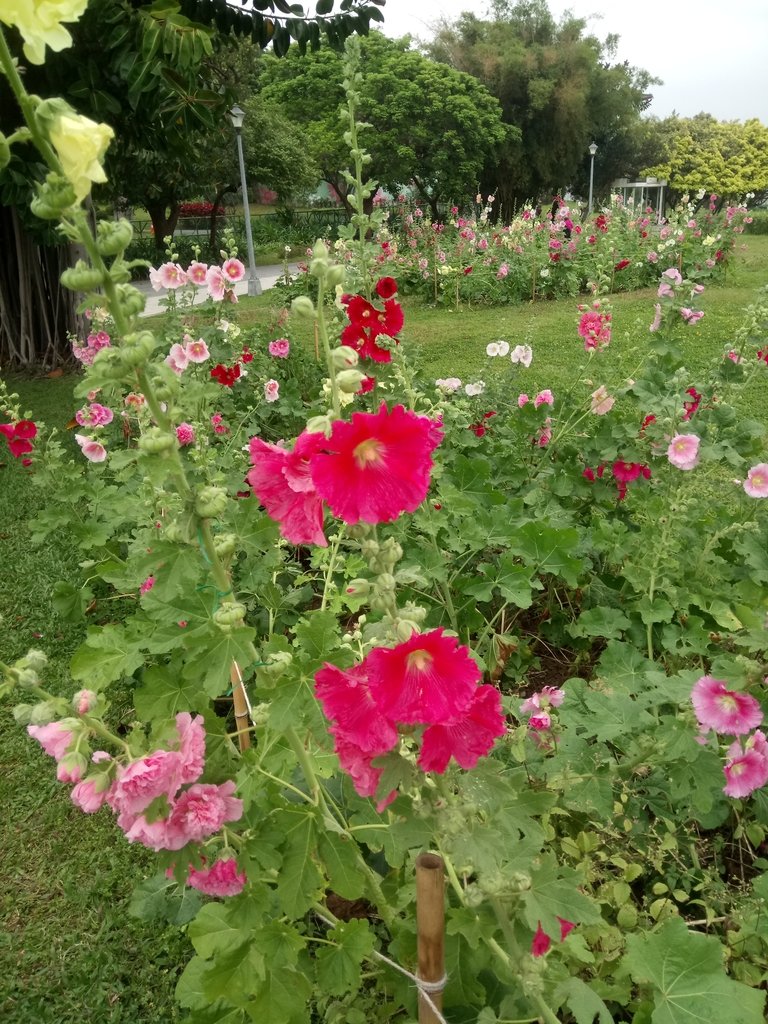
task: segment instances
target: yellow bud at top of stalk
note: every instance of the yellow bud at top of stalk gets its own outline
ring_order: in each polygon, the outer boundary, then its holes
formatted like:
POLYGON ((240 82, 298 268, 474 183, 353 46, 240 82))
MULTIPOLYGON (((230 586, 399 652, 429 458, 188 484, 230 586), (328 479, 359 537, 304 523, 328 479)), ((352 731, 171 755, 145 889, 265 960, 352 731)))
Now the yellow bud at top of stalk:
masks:
POLYGON ((53 51, 60 51, 72 45, 71 34, 60 23, 77 21, 86 9, 88 0, 0 0, 0 22, 18 29, 24 41, 23 51, 26 57, 32 64, 43 64, 45 57, 45 47, 49 46, 53 51))

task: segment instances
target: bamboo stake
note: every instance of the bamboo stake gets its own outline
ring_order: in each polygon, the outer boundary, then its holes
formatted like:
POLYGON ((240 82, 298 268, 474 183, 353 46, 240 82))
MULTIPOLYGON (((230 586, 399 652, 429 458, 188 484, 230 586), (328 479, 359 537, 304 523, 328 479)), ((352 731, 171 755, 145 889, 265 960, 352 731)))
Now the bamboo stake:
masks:
MULTIPOLYGON (((431 999, 438 1011, 442 1011, 442 992, 445 981, 444 952, 444 930, 445 922, 444 899, 444 864, 442 858, 434 854, 427 853, 419 855, 416 861, 416 893, 418 972, 419 979, 427 985, 431 999)), ((439 1024, 439 1019, 420 990, 418 1002, 418 1024, 439 1024)))
POLYGON ((250 723, 247 700, 245 695, 243 679, 237 662, 233 660, 230 672, 230 678, 232 686, 234 709, 239 748, 242 752, 251 747, 250 723))

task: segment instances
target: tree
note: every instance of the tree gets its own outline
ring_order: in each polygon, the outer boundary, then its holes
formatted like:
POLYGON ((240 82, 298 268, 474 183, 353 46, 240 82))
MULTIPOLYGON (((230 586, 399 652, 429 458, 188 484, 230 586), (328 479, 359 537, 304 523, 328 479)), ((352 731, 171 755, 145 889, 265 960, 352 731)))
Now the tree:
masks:
POLYGON ((492 4, 493 21, 481 21, 471 14, 464 14, 454 23, 444 23, 429 51, 435 58, 477 77, 501 103, 505 123, 519 127, 519 137, 509 139, 500 160, 486 164, 484 186, 498 195, 507 214, 526 199, 548 198, 551 193, 569 185, 580 189, 585 187, 589 168, 588 146, 593 140, 599 145, 600 160, 596 167, 598 187, 624 171, 627 149, 631 147, 631 136, 649 99, 647 89, 654 80, 645 72, 613 61, 617 39, 609 36, 604 42, 586 33, 586 22, 566 13, 558 24, 543 0, 525 0, 516 4, 498 0, 492 4))
POLYGON ((748 192, 754 193, 752 204, 762 203, 768 196, 768 128, 758 120, 719 122, 710 114, 701 113, 692 118, 684 119, 675 116, 653 124, 656 134, 662 142, 662 152, 655 161, 640 172, 668 180, 670 201, 674 203, 685 193, 695 196, 700 191, 717 194, 719 203, 742 200, 748 192))
MULTIPOLYGON (((371 155, 370 176, 392 192, 413 181, 436 219, 440 202, 475 192, 484 162, 490 159, 507 138, 498 102, 472 77, 435 62, 408 48, 410 39, 391 40, 376 32, 363 41, 363 80, 360 85, 360 116, 370 127, 363 140, 371 155)), ((288 120, 300 126, 312 156, 321 169, 321 177, 333 187, 349 207, 347 188, 342 172, 350 157, 337 111, 343 97, 341 85, 341 58, 332 51, 324 51, 300 61, 290 55, 281 62, 265 58, 260 97, 280 107, 288 120)))

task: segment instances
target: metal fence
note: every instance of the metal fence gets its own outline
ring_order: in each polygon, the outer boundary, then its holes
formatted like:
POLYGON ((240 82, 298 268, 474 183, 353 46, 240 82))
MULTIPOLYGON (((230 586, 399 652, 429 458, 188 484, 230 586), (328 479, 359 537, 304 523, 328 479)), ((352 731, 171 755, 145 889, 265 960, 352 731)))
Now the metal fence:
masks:
MULTIPOLYGON (((348 223, 350 215, 342 208, 334 207, 302 210, 283 209, 272 213, 252 213, 251 218, 254 237, 265 236, 272 238, 294 234, 300 236, 315 237, 319 235, 335 236, 339 227, 348 223)), ((210 219, 208 215, 179 217, 174 235, 207 237, 210 230, 210 219)), ((237 235, 244 233, 244 214, 227 210, 217 218, 217 231, 220 236, 225 229, 230 229, 237 235)), ((130 219, 136 239, 149 239, 152 234, 151 220, 147 219, 130 219)))

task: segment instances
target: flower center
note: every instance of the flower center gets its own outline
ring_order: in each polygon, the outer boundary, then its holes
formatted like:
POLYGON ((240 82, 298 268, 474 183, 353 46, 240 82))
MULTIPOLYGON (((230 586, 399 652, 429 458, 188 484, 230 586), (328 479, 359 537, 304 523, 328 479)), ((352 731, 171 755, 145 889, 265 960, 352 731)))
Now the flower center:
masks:
POLYGON ((738 710, 737 702, 733 696, 729 694, 723 694, 718 698, 718 702, 722 711, 727 713, 731 713, 738 710))
POLYGON ((369 438, 357 445, 352 453, 358 468, 363 469, 372 464, 380 464, 383 460, 383 444, 376 438, 369 438))
POLYGON ((422 649, 418 649, 409 653, 406 658, 407 666, 409 671, 414 670, 420 672, 424 671, 429 668, 432 663, 433 659, 432 655, 427 651, 422 649))

